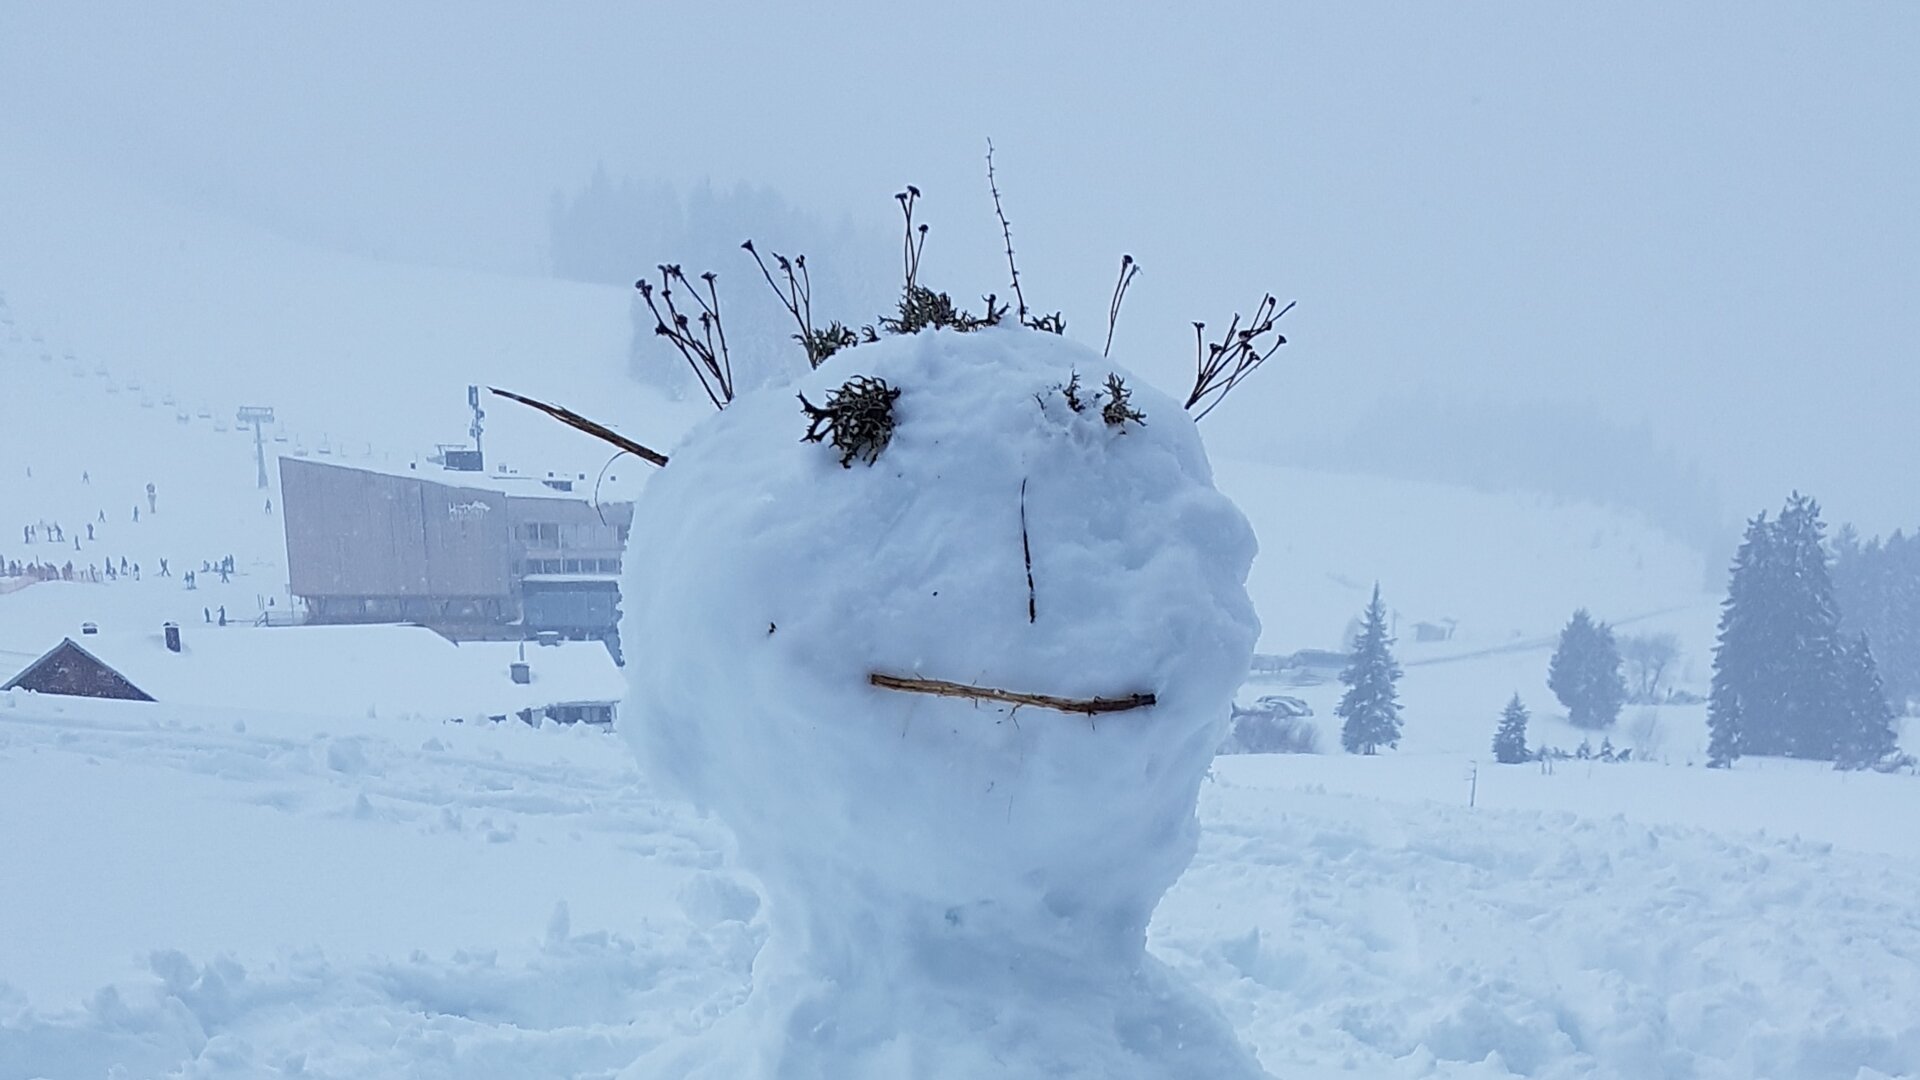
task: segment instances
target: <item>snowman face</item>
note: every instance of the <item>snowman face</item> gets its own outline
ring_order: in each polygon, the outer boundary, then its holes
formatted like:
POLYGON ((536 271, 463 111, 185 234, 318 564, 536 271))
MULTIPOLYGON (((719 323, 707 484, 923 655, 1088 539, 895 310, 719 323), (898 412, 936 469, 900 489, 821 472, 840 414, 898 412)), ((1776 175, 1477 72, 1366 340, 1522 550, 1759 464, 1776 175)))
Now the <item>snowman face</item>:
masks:
POLYGON ((1215 489, 1193 424, 1175 402, 1115 371, 1134 392, 1118 422, 1110 422, 1103 358, 1056 335, 1012 329, 896 338, 840 353, 799 385, 807 413, 783 390, 745 396, 702 424, 672 455, 637 507, 623 593, 623 633, 634 692, 623 723, 650 773, 720 813, 768 884, 827 865, 870 886, 937 901, 1077 905, 1076 882, 1099 880, 1110 893, 1114 866, 1133 865, 1138 894, 1156 898, 1191 855, 1193 802, 1258 632, 1243 583, 1255 546, 1245 519, 1215 489), (802 436, 857 376, 885 383, 891 421, 884 440, 802 436), (885 678, 958 684, 1061 699, 1131 699, 1139 706, 1094 716, 888 687, 885 678), (796 822, 822 839, 795 851, 796 822))

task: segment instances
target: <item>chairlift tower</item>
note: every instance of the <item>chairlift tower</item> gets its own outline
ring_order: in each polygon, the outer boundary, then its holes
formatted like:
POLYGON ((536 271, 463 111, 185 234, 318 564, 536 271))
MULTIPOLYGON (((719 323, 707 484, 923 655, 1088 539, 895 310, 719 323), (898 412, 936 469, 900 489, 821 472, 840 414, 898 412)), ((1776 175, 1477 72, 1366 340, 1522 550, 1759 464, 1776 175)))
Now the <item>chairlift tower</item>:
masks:
POLYGON ((265 463, 263 425, 274 423, 274 413, 272 407, 260 407, 242 406, 237 413, 237 422, 243 425, 251 424, 254 428, 257 471, 257 488, 268 489, 269 481, 265 463))
POLYGON ((482 441, 484 413, 481 403, 480 387, 470 384, 468 396, 469 404, 473 416, 469 433, 472 439, 475 452, 484 460, 482 441))

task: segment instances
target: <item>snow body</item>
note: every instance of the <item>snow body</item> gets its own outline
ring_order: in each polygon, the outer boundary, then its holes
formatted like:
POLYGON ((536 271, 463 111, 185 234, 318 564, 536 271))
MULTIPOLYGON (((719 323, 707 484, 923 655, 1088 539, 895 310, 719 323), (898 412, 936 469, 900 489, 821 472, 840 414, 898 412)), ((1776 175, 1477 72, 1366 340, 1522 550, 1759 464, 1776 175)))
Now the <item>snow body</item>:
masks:
POLYGON ((770 934, 748 1003, 702 1038, 644 1058, 632 1077, 1262 1077, 1219 1015, 1144 953, 1147 918, 1196 849, 1196 798, 1259 629, 1243 584, 1256 547, 1245 518, 1215 488, 1195 426, 1180 406, 1084 348, 1057 336, 1010 328, 965 335, 935 331, 843 351, 796 386, 816 405, 856 373, 897 387, 892 440, 871 466, 800 438, 808 425, 791 389, 747 395, 697 427, 652 480, 637 511, 623 590, 632 696, 623 724, 650 775, 726 820, 769 897, 770 934), (1096 718, 874 688, 874 672, 1076 698, 1154 693, 1156 705, 1096 718), (1126 378, 1145 423, 1106 424, 1098 390, 1111 371, 1126 378), (1081 411, 1061 389, 1078 372, 1081 411))

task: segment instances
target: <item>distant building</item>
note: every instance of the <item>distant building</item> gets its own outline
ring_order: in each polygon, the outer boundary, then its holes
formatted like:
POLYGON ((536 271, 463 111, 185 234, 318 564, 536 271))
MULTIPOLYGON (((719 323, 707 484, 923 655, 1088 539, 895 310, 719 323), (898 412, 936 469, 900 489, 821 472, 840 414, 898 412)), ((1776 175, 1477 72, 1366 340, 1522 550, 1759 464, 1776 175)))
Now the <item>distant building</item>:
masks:
POLYGON ((612 724, 626 684, 607 649, 597 642, 559 642, 548 645, 490 642, 454 643, 426 628, 407 624, 209 629, 167 627, 158 633, 107 632, 68 637, 17 671, 0 688, 48 694, 171 704, 214 710, 330 716, 412 716, 442 720, 522 719, 612 724))
POLYGON ((155 701, 153 696, 133 683, 111 665, 69 637, 51 650, 31 663, 0 688, 2 690, 22 689, 45 694, 139 701, 155 701))
POLYGON ((609 727, 616 720, 617 704, 625 695, 626 679, 613 662, 608 650, 597 643, 550 640, 543 643, 480 641, 462 643, 458 648, 490 679, 506 678, 509 685, 504 701, 505 709, 488 714, 491 719, 503 719, 510 715, 530 723, 542 720, 559 723, 586 723, 609 727))
POLYGON ((440 471, 425 474, 380 471, 282 456, 280 465, 290 588, 315 624, 417 622, 459 640, 518 638, 549 630, 569 639, 605 641, 618 658, 618 574, 633 513, 632 503, 599 503, 569 494, 571 481, 440 471))

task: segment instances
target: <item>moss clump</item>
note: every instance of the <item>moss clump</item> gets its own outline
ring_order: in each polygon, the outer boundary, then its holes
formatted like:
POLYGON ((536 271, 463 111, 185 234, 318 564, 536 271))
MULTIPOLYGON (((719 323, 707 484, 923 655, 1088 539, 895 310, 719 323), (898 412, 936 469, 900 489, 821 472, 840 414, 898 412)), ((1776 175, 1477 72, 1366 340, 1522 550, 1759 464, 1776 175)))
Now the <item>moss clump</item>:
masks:
POLYGON ((815 406, 800 393, 799 399, 810 422, 802 442, 828 442, 841 453, 840 464, 847 469, 857 457, 872 465, 889 442, 894 428, 893 404, 901 390, 889 386, 884 379, 856 376, 829 394, 823 406, 815 406))

